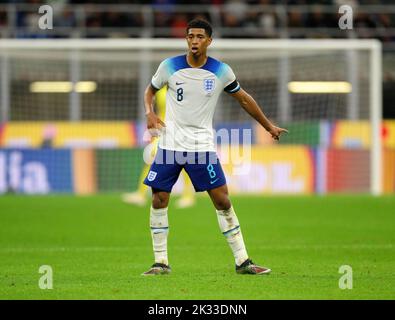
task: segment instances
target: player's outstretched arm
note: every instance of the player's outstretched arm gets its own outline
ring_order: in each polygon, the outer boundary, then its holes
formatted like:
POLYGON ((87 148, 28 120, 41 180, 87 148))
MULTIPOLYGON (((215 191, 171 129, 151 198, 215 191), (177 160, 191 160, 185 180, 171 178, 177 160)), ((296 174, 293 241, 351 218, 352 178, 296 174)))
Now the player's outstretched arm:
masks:
POLYGON ((155 114, 154 109, 154 105, 153 105, 155 94, 157 90, 150 85, 148 85, 144 93, 144 98, 145 112, 147 120, 147 127, 153 137, 158 135, 157 129, 158 130, 162 127, 166 126, 164 122, 155 114))
POLYGON ((241 89, 235 93, 229 95, 234 97, 239 103, 244 110, 249 114, 267 130, 271 135, 274 140, 279 140, 281 134, 285 132, 288 133, 288 130, 273 125, 270 121, 264 114, 254 99, 253 99, 245 90, 241 89))

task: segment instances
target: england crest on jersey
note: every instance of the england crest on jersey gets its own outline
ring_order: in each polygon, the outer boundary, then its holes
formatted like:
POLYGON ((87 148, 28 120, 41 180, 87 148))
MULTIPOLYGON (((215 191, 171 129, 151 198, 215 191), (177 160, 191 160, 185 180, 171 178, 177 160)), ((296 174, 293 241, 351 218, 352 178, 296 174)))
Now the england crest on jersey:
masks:
POLYGON ((211 78, 206 78, 208 79, 204 79, 203 86, 204 84, 204 89, 206 93, 212 93, 214 91, 215 87, 215 79, 211 78))

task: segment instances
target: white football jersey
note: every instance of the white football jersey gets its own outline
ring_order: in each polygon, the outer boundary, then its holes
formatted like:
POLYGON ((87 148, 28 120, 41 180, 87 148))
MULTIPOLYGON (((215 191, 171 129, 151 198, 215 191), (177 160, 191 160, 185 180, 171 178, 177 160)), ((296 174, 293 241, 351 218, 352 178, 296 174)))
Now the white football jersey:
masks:
POLYGON ((198 152, 203 151, 215 151, 212 122, 215 109, 220 93, 224 90, 231 93, 237 92, 240 88, 232 69, 226 64, 208 56, 207 62, 202 67, 196 68, 191 67, 187 62, 187 55, 182 55, 165 59, 159 66, 157 71, 153 77, 151 83, 154 88, 159 89, 167 84, 168 88, 166 98, 166 110, 165 121, 166 127, 162 130, 159 141, 159 147, 163 149, 182 151, 198 152))

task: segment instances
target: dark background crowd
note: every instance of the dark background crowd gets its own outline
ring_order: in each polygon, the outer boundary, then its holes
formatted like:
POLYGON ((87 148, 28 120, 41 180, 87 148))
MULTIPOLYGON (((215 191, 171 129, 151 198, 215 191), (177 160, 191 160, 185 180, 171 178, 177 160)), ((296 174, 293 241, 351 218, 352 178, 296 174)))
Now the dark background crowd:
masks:
POLYGON ((244 1, 238 0, 206 0, 196 1, 176 0, 110 1, 106 0, 94 1, 73 0, 43 1, 38 0, 8 1, 0 0, 0 21, 1 37, 43 37, 44 35, 31 32, 37 21, 37 5, 48 4, 54 7, 54 25, 58 32, 46 33, 45 37, 177 37, 183 37, 186 24, 192 18, 203 17, 215 26, 215 36, 227 38, 234 37, 273 38, 342 38, 346 37, 367 38, 377 38, 386 43, 395 41, 395 1, 373 0, 255 0, 244 1), (354 7, 353 32, 345 32, 338 27, 339 14, 337 9, 345 3, 354 7), (9 4, 13 4, 15 9, 11 10, 9 4))

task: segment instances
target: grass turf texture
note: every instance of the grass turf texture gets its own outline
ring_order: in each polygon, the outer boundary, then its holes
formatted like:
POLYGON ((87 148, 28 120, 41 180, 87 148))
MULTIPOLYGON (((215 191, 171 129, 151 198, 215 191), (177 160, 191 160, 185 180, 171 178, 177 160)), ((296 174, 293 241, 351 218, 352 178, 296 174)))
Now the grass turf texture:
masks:
POLYGON ((118 195, 102 195, 89 197, 57 196, 28 197, 24 196, 0 196, 0 299, 395 299, 395 197, 344 196, 312 197, 231 197, 240 222, 248 251, 253 260, 274 270, 270 276, 235 275, 233 255, 219 229, 215 212, 208 197, 200 197, 196 206, 188 209, 176 209, 170 203, 169 214, 170 229, 169 240, 169 258, 173 271, 170 276, 144 277, 139 275, 152 264, 153 257, 149 227, 149 207, 139 208, 122 203, 118 195), (41 265, 50 265, 53 269, 53 290, 42 290, 37 286, 40 275, 37 271, 41 265), (350 265, 353 269, 353 290, 341 290, 338 285, 341 275, 338 271, 341 265, 350 265))

